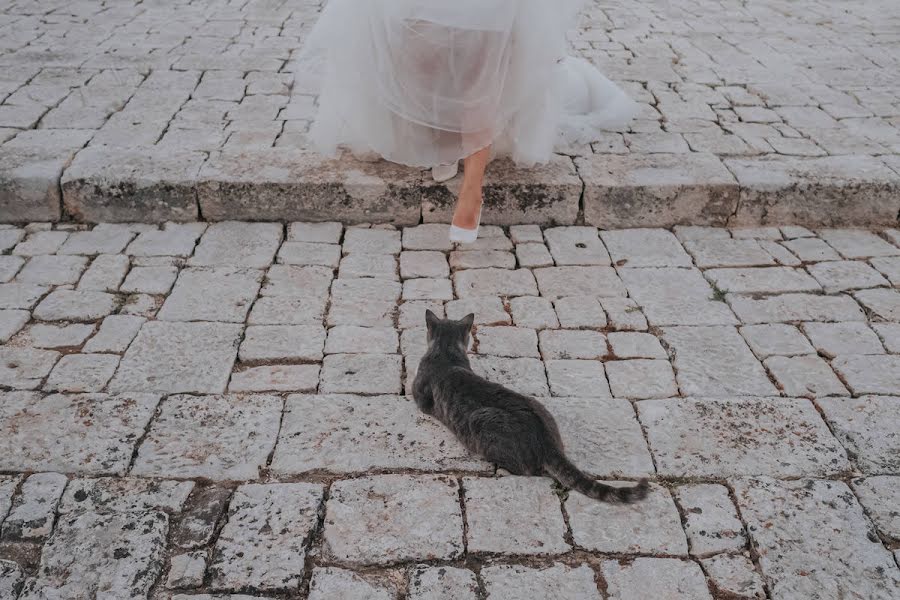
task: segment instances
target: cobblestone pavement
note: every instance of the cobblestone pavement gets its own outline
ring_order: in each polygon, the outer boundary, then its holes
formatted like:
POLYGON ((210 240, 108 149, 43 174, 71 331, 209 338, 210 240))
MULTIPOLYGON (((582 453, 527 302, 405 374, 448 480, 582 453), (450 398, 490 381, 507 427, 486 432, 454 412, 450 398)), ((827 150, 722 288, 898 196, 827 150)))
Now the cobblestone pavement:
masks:
MULTIPOLYGON (((424 182, 405 171, 343 162, 323 170, 320 158, 307 154, 306 131, 316 106, 306 81, 293 77, 299 47, 321 8, 318 0, 120 0, 0 0, 0 221, 58 220, 62 214, 89 221, 151 221, 236 218, 284 220, 326 214, 341 220, 392 220, 403 225, 448 218, 449 202, 420 190, 424 182), (256 185, 267 198, 263 204, 247 200, 247 187, 256 185), (345 202, 334 202, 334 190, 344 188, 345 202), (315 184, 333 184, 325 198, 315 184)), ((575 223, 582 194, 586 221, 608 228, 678 224, 895 224, 900 208, 900 10, 895 0, 753 0, 604 0, 586 13, 572 45, 625 87, 641 104, 641 113, 628 132, 610 134, 590 146, 575 148, 538 173, 501 172, 494 177, 511 185, 531 185, 534 202, 488 194, 487 219, 504 225, 520 222, 575 223)))
POLYGON ((213 224, 0 227, 0 582, 0 597, 24 599, 397 598, 731 599, 736 598, 894 600, 900 595, 900 231, 701 228, 600 231, 590 227, 487 227, 480 242, 462 252, 448 246, 444 225, 404 229, 230 222, 213 224), (424 309, 455 317, 477 314, 471 363, 479 373, 541 399, 559 422, 573 460, 594 477, 619 482, 651 477, 652 493, 633 507, 602 504, 556 488, 548 478, 500 477, 404 396, 424 348, 424 309))

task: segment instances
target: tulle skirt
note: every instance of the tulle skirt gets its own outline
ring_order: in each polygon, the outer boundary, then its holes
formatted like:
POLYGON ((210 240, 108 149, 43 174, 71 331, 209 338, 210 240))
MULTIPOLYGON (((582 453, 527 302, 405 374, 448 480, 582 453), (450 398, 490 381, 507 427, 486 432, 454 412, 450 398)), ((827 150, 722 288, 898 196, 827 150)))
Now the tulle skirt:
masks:
POLYGON ((299 93, 318 94, 318 113, 310 131, 310 140, 317 151, 334 156, 344 147, 358 154, 377 154, 393 162, 420 167, 450 164, 492 144, 495 155, 508 156, 523 167, 549 161, 556 146, 595 141, 603 130, 622 128, 636 114, 636 103, 585 60, 568 55, 567 31, 575 25, 582 0, 329 0, 298 61, 299 93))

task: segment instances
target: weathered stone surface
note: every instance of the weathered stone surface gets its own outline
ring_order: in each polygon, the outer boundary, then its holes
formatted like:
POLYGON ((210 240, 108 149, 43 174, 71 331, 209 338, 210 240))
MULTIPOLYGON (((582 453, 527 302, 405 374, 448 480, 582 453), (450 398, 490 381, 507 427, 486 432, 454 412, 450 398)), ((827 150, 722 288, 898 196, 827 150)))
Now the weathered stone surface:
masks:
POLYGON ((544 235, 550 252, 557 266, 585 266, 596 265, 607 266, 611 264, 609 253, 598 235, 597 229, 593 227, 576 226, 578 227, 558 227, 545 230, 544 235))
POLYGON ((157 256, 168 256, 189 257, 193 252, 197 241, 207 228, 207 223, 181 223, 167 222, 161 230, 152 230, 141 233, 128 247, 126 253, 132 256, 142 257, 157 256))
POLYGON ((23 310, 0 310, 0 343, 5 343, 22 329, 30 319, 30 312, 23 310))
POLYGON ((846 483, 836 481, 808 480, 785 482, 765 478, 735 480, 734 487, 741 513, 748 526, 750 536, 760 555, 760 564, 774 598, 823 598, 856 597, 883 600, 895 597, 900 587, 900 575, 890 554, 870 532, 869 522, 846 483))
POLYGON ((93 324, 75 324, 63 325, 35 323, 19 339, 27 340, 28 344, 34 347, 50 349, 78 347, 83 343, 85 339, 93 333, 94 328, 93 324))
POLYGON ((139 449, 132 471, 137 476, 205 477, 214 480, 241 480, 257 478, 275 444, 281 416, 282 400, 274 396, 235 396, 231 395, 211 397, 181 395, 169 397, 162 405, 159 416, 155 419, 139 449))
POLYGON ((478 592, 478 585, 475 574, 471 570, 452 567, 420 567, 411 572, 407 593, 410 600, 476 600, 478 592))
POLYGON ((353 253, 345 256, 341 259, 339 267, 339 274, 342 279, 361 278, 369 277, 392 280, 399 280, 397 273, 397 260, 394 255, 386 254, 353 253))
POLYGON ((43 389, 50 391, 75 392, 98 392, 103 390, 113 375, 119 363, 119 357, 115 355, 99 354, 70 354, 62 357, 48 377, 43 389))
POLYGON ((230 221, 212 225, 207 229, 189 262, 190 266, 219 266, 257 268, 265 268, 271 264, 282 240, 282 226, 277 223, 251 223, 230 221))
POLYGON ((59 249, 58 253, 64 255, 115 255, 123 251, 134 235, 131 231, 116 229, 102 229, 98 228, 92 231, 76 231, 71 233, 59 249))
POLYGON ((597 588, 594 571, 586 564, 572 567, 559 563, 555 563, 550 568, 531 568, 520 565, 500 565, 483 568, 481 574, 488 596, 493 599, 502 600, 514 600, 525 597, 543 600, 549 600, 553 598, 576 598, 586 600, 599 600, 603 598, 597 588))
POLYGON ((453 249, 454 244, 449 240, 446 224, 425 224, 414 227, 405 227, 402 234, 402 244, 404 250, 429 250, 445 252, 453 249))
MULTIPOLYGON (((325 343, 325 354, 331 354, 363 352, 370 353, 382 353, 387 354, 396 353, 398 349, 398 337, 394 328, 379 327, 337 326, 329 330, 327 339, 325 343)), ((420 323, 424 323, 424 312, 420 323)))
POLYGON ((291 241, 338 244, 340 241, 343 230, 343 225, 338 222, 324 222, 320 223, 304 222, 296 222, 289 225, 287 239, 291 241))
POLYGON ((443 196, 443 187, 424 182, 420 174, 405 167, 384 162, 373 163, 347 158, 340 161, 327 160, 316 154, 284 147, 272 148, 249 149, 238 153, 214 152, 201 169, 197 192, 201 211, 205 218, 213 220, 228 219, 305 221, 321 219, 322 215, 347 223, 390 222, 399 225, 415 225, 419 220, 421 203, 425 198, 443 196), (255 191, 251 196, 245 193, 249 186, 255 191))
POLYGON ((42 297, 50 291, 48 287, 31 284, 6 283, 8 284, 0 284, 0 308, 5 309, 32 309, 42 297))
POLYGON ((763 363, 776 380, 781 390, 788 396, 813 398, 822 396, 849 395, 847 390, 825 361, 818 356, 809 355, 794 357, 771 357, 763 363))
POLYGON ((633 360, 610 361, 605 363, 605 370, 613 397, 635 399, 666 398, 678 395, 678 388, 672 368, 667 360, 658 360, 637 359, 633 360))
POLYGON ((48 375, 60 356, 58 352, 46 350, 41 350, 25 347, 21 348, 3 345, 0 349, 0 384, 15 389, 35 389, 39 387, 44 378, 48 375))
POLYGON ((629 230, 603 231, 599 234, 609 251, 614 265, 621 267, 689 267, 694 266, 692 260, 672 233, 663 229, 633 229, 629 230))
POLYGON ((667 354, 656 337, 650 334, 634 332, 610 332, 606 336, 613 356, 619 359, 628 359, 639 358, 668 360, 667 354))
POLYGON ((549 251, 545 245, 541 243, 526 243, 516 245, 516 257, 519 266, 528 268, 554 266, 554 261, 549 251))
POLYGON ((401 232, 387 229, 380 229, 351 227, 345 232, 342 249, 345 254, 359 253, 364 254, 384 254, 395 255, 401 252, 401 232))
POLYGON ((556 299, 570 296, 623 297, 627 295, 625 287, 612 267, 574 267, 552 267, 535 269, 534 273, 542 296, 551 299, 556 299))
POLYGON ((889 321, 900 323, 900 291, 891 289, 873 289, 869 290, 865 290, 854 293, 854 297, 870 312, 880 318, 889 321))
POLYGON ((900 465, 900 423, 898 417, 900 406, 900 400, 894 397, 865 396, 853 399, 825 398, 817 401, 835 435, 847 449, 849 454, 861 471, 867 474, 895 473, 900 465))
POLYGON ((760 268, 736 268, 712 269, 705 272, 706 276, 718 290, 725 292, 752 294, 763 293, 814 292, 822 289, 819 283, 802 270, 783 267, 764 267, 760 268))
POLYGON ((142 317, 131 315, 111 315, 104 319, 97 332, 83 347, 83 352, 107 352, 120 353, 126 350, 146 320, 142 317))
POLYGON ((869 261, 871 265, 889 280, 894 287, 900 287, 900 257, 886 257, 882 258, 874 258, 869 261))
POLYGON ((654 227, 668 227, 681 223, 723 225, 734 212, 738 201, 738 187, 733 177, 717 157, 711 154, 694 153, 690 154, 659 154, 595 155, 575 160, 586 186, 584 195, 585 219, 588 223, 606 228, 654 227))
POLYGON ((638 557, 632 563, 624 564, 617 561, 603 561, 602 570, 606 582, 610 600, 639 600, 650 597, 656 597, 674 600, 712 600, 702 571, 696 563, 670 558, 652 558, 638 557))
POLYGON ((173 556, 170 558, 170 566, 166 582, 166 587, 171 588, 196 588, 202 586, 207 562, 206 552, 192 552, 173 556))
POLYGON ((104 146, 92 146, 79 152, 61 177, 62 199, 67 212, 86 222, 112 221, 116 222, 139 221, 161 222, 166 221, 193 221, 199 217, 195 193, 197 177, 206 155, 200 152, 149 147, 127 149, 104 146))
POLYGON ((124 394, 116 396, 101 394, 67 395, 56 394, 42 397, 33 393, 14 392, 4 394, 0 407, 0 431, 5 432, 0 438, 0 471, 56 471, 122 475, 128 468, 134 447, 148 423, 159 400, 159 396, 148 394, 124 394))
MULTIPOLYGON (((822 262, 811 265, 806 269, 821 283, 827 293, 834 293, 851 290, 869 288, 889 285, 888 281, 874 269, 863 262, 857 261, 834 261, 830 262, 822 262)), ((785 290, 789 291, 805 291, 803 290, 785 290)))
POLYGON ((619 273, 630 295, 641 308, 651 324, 659 326, 674 325, 731 325, 737 322, 732 312, 725 303, 717 301, 715 292, 697 269, 659 268, 647 268, 643 269, 620 269, 619 273))
POLYGON ((856 229, 825 229, 818 232, 820 237, 837 250, 846 258, 854 259, 900 255, 900 248, 886 241, 875 233, 868 231, 856 229))
POLYGON ((213 562, 210 567, 212 588, 233 590, 248 588, 267 590, 276 590, 296 588, 303 576, 308 541, 318 520, 318 513, 325 489, 320 484, 289 483, 285 484, 248 484, 237 488, 230 502, 228 520, 215 545, 213 562))
POLYGON ((19 592, 24 579, 22 572, 18 564, 12 561, 0 560, 0 597, 9 598, 16 598, 19 592))
POLYGON ((646 331, 648 328, 648 322, 639 305, 633 300, 629 298, 605 298, 601 300, 601 306, 607 315, 610 329, 622 331, 646 331))
POLYGON ((291 265, 311 265, 337 268, 341 258, 341 249, 339 245, 288 241, 284 243, 278 253, 277 259, 279 263, 291 265))
MULTIPOLYGON (((500 160, 492 162, 485 179, 483 222, 498 225, 532 224, 538 220, 545 223, 573 224, 578 216, 580 198, 583 185, 570 158, 561 156, 553 156, 547 164, 526 169, 516 167, 510 160, 500 160)), ((426 223, 450 223, 462 178, 426 189, 430 192, 422 200, 422 216, 426 223)))
POLYGON ((130 514, 154 510, 161 510, 175 513, 179 512, 194 487, 194 482, 185 482, 118 477, 103 477, 99 478, 78 478, 70 480, 59 506, 59 514, 79 512, 130 514))
POLYGON ((403 301, 428 300, 448 301, 454 299, 452 284, 449 279, 432 279, 421 278, 406 280, 403 285, 403 301))
POLYGON ((8 256, 4 255, 0 257, 0 283, 7 283, 13 279, 25 263, 25 259, 19 256, 8 256))
POLYGON ((262 271, 229 267, 218 267, 210 269, 190 268, 181 271, 174 288, 159 312, 158 319, 166 321, 218 321, 236 323, 244 322, 262 282, 262 271))
POLYGON ((50 286, 72 284, 77 283, 88 262, 86 257, 74 256, 40 255, 30 258, 15 278, 17 282, 50 286))
POLYGON ((59 184, 60 178, 72 159, 75 151, 67 150, 62 152, 57 148, 34 149, 12 148, 4 145, 0 152, 0 178, 2 193, 0 197, 0 222, 52 221, 59 220, 61 213, 61 198, 59 184))
POLYGON ((99 514, 91 512, 78 512, 60 516, 53 535, 44 547, 37 577, 27 581, 21 597, 30 600, 41 600, 48 597, 88 598, 106 595, 111 598, 134 599, 146 598, 162 567, 169 519, 166 513, 154 510, 145 512, 99 514))
POLYGON ((512 357, 530 357, 539 358, 537 333, 533 329, 503 326, 495 327, 479 327, 477 332, 478 348, 478 354, 512 357))
POLYGON ((295 325, 293 326, 251 326, 247 328, 239 350, 239 357, 242 362, 267 361, 317 361, 322 359, 325 340, 325 329, 319 325, 295 325))
POLYGON ((695 556, 705 556, 746 547, 747 538, 726 487, 718 484, 694 484, 679 486, 675 491, 675 497, 681 507, 685 520, 684 528, 688 538, 691 554, 695 556))
POLYGON ((534 358, 511 358, 495 356, 484 356, 477 355, 469 357, 474 372, 490 381, 504 385, 523 394, 534 396, 549 396, 547 381, 541 361, 534 358))
POLYGON ((219 323, 185 323, 149 322, 144 324, 123 358, 116 374, 109 385, 109 390, 161 391, 171 393, 220 393, 224 391, 237 353, 237 344, 242 329, 240 325, 219 323))
POLYGON ((801 321, 864 321, 865 317, 859 305, 846 295, 826 296, 807 294, 785 294, 758 299, 751 296, 728 294, 726 300, 734 312, 743 323, 748 324, 779 323, 801 321))
POLYGON ((310 585, 309 600, 326 600, 330 598, 340 598, 348 600, 395 600, 399 594, 397 577, 390 577, 396 573, 389 572, 384 576, 364 574, 333 567, 318 567, 313 570, 310 585))
POLYGON ((900 387, 900 356, 887 355, 875 356, 859 356, 855 355, 838 357, 832 363, 833 368, 846 382, 854 394, 895 394, 900 387))
POLYGON ((17 501, 3 522, 2 535, 5 539, 38 539, 48 536, 51 532, 55 518, 57 504, 67 483, 67 479, 64 475, 57 473, 37 473, 28 477, 22 485, 17 501))
POLYGON ((840 260, 841 256, 830 246, 822 240, 815 238, 802 238, 784 242, 784 246, 797 256, 801 260, 805 262, 832 261, 840 260))
POLYGON ((489 268, 491 269, 473 269, 456 272, 453 276, 454 287, 459 298, 467 299, 475 297, 494 296, 534 296, 538 294, 534 276, 531 271, 523 269, 515 270, 489 268))
POLYGON ((761 600, 766 597, 762 577, 757 572, 754 564, 746 554, 729 555, 725 553, 705 559, 701 559, 701 563, 715 589, 721 593, 730 594, 738 598, 745 599, 761 600))
POLYGON ((173 266, 159 266, 155 267, 133 267, 119 289, 125 293, 139 293, 160 295, 167 294, 171 289, 176 279, 178 272, 178 268, 173 266))
POLYGON ((31 256, 49 254, 54 254, 70 235, 68 231, 36 231, 29 234, 27 238, 15 246, 12 254, 23 256, 31 256))
MULTIPOLYGON (((652 483, 650 493, 646 499, 634 504, 616 504, 600 502, 571 491, 565 503, 576 547, 600 552, 615 553, 648 553, 687 554, 688 547, 676 506, 668 490, 652 483), (655 523, 651 529, 645 526, 650 522, 655 523)), ((635 485, 632 482, 613 483, 613 485, 635 485)))
POLYGON ((854 490, 866 512, 871 517, 880 533, 888 539, 896 541, 900 539, 900 496, 900 477, 894 476, 877 476, 864 479, 853 480, 852 485, 854 490))
POLYGON ((5 518, 12 504, 12 498, 20 482, 20 478, 17 476, 0 476, 0 519, 5 518))
POLYGON ((401 390, 401 360, 399 355, 377 354, 333 354, 325 357, 322 369, 320 391, 324 393, 398 394, 401 390))
MULTIPOLYGON (((515 326, 535 329, 554 328, 560 325, 552 303, 549 299, 531 296, 524 296, 508 300, 515 326)), ((510 323, 510 317, 504 310, 501 302, 498 310, 491 311, 491 316, 495 316, 493 320, 504 323, 510 323)), ((478 319, 479 315, 476 311, 476 324, 481 324, 478 319)), ((494 304, 493 300, 489 301, 494 304)))
MULTIPOLYGON (((553 305, 559 320, 559 326, 575 329, 584 327, 591 328, 605 328, 608 323, 606 315, 599 299, 591 297, 577 297, 559 298, 554 301, 553 305)), ((548 327, 555 327, 555 325, 548 325, 548 327)))
POLYGON ((841 355, 860 354, 884 354, 884 349, 878 337, 867 324, 855 322, 839 323, 813 323, 803 323, 803 330, 810 339, 818 352, 829 358, 834 358, 841 355))
POLYGON ((324 533, 324 552, 330 559, 343 563, 362 565, 381 564, 414 560, 448 560, 461 556, 463 549, 463 529, 457 482, 444 476, 380 475, 358 479, 341 481, 333 484, 326 506, 324 533))
POLYGON ((560 397, 588 397, 611 398, 611 393, 605 376, 604 367, 601 362, 592 360, 551 360, 546 362, 546 375, 552 395, 560 397))
POLYGON ((900 197, 896 192, 900 182, 900 175, 892 171, 876 158, 865 156, 832 156, 820 158, 803 158, 784 156, 725 160, 725 164, 734 175, 741 187, 740 202, 734 222, 738 224, 788 224, 853 226, 858 225, 893 224, 900 209, 900 197))
POLYGON ((872 327, 879 336, 888 352, 896 354, 900 354, 900 323, 873 323, 872 327))
POLYGON ((563 553, 571 549, 564 539, 566 528, 560 508, 560 501, 551 486, 552 479, 537 477, 503 477, 499 478, 465 478, 462 482, 466 507, 467 537, 467 551, 472 552, 506 554, 550 555, 563 553))
POLYGON ((323 395, 319 396, 290 396, 287 401, 280 438, 272 460, 271 470, 284 476, 320 471, 339 473, 353 473, 386 469, 413 469, 425 471, 452 470, 484 470, 489 467, 486 463, 470 455, 444 426, 432 418, 421 413, 413 402, 400 397, 379 397, 367 398, 355 396, 323 395))
POLYGON ((420 277, 437 278, 444 278, 449 277, 450 271, 446 257, 442 252, 432 251, 403 251, 400 256, 400 274, 404 279, 420 277))
POLYGON ((117 298, 113 295, 101 292, 78 291, 63 289, 57 289, 43 299, 34 310, 33 315, 36 319, 47 321, 74 321, 79 322, 94 321, 106 316, 115 311, 118 303, 117 298))
POLYGON ((729 398, 719 399, 678 399, 641 401, 637 405, 639 418, 645 429, 659 475, 678 477, 722 477, 752 475, 767 475, 787 477, 839 473, 850 467, 844 450, 831 433, 812 403, 806 400, 782 398, 729 398))
POLYGON ((726 396, 736 394, 765 396, 775 394, 776 390, 769 380, 763 368, 734 328, 722 327, 670 327, 663 330, 663 338, 674 353, 674 366, 677 373, 677 381, 683 393, 689 395, 726 396))
POLYGON ((121 283, 129 269, 130 264, 127 256, 115 254, 104 254, 96 257, 82 277, 77 288, 80 291, 114 292, 119 291, 121 283))
POLYGON ((567 359, 600 359, 606 356, 609 352, 605 336, 599 332, 584 330, 544 330, 539 333, 541 354, 544 360, 567 359))

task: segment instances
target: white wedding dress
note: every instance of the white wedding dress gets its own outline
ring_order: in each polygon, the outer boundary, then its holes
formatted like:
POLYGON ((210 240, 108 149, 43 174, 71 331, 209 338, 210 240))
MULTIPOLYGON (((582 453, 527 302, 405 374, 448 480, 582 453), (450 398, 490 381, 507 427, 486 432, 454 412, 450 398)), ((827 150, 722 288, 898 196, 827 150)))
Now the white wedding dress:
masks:
POLYGON ((294 92, 319 94, 318 113, 309 134, 316 151, 334 156, 343 148, 362 155, 375 153, 390 161, 416 167, 452 164, 491 144, 496 156, 509 156, 522 167, 549 161, 556 146, 596 140, 602 130, 621 128, 635 115, 636 103, 587 61, 570 56, 566 32, 575 25, 584 0, 329 0, 298 61, 297 80, 305 86, 294 92))

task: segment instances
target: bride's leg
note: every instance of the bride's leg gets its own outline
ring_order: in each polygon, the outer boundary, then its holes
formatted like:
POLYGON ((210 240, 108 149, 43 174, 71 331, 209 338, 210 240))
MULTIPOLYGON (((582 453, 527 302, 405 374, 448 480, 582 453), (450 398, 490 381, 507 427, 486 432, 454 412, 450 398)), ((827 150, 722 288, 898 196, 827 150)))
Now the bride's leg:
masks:
POLYGON ((467 157, 464 162, 464 176, 452 223, 456 226, 465 229, 474 230, 478 225, 478 220, 483 198, 483 187, 486 168, 490 158, 491 148, 487 147, 467 157))

